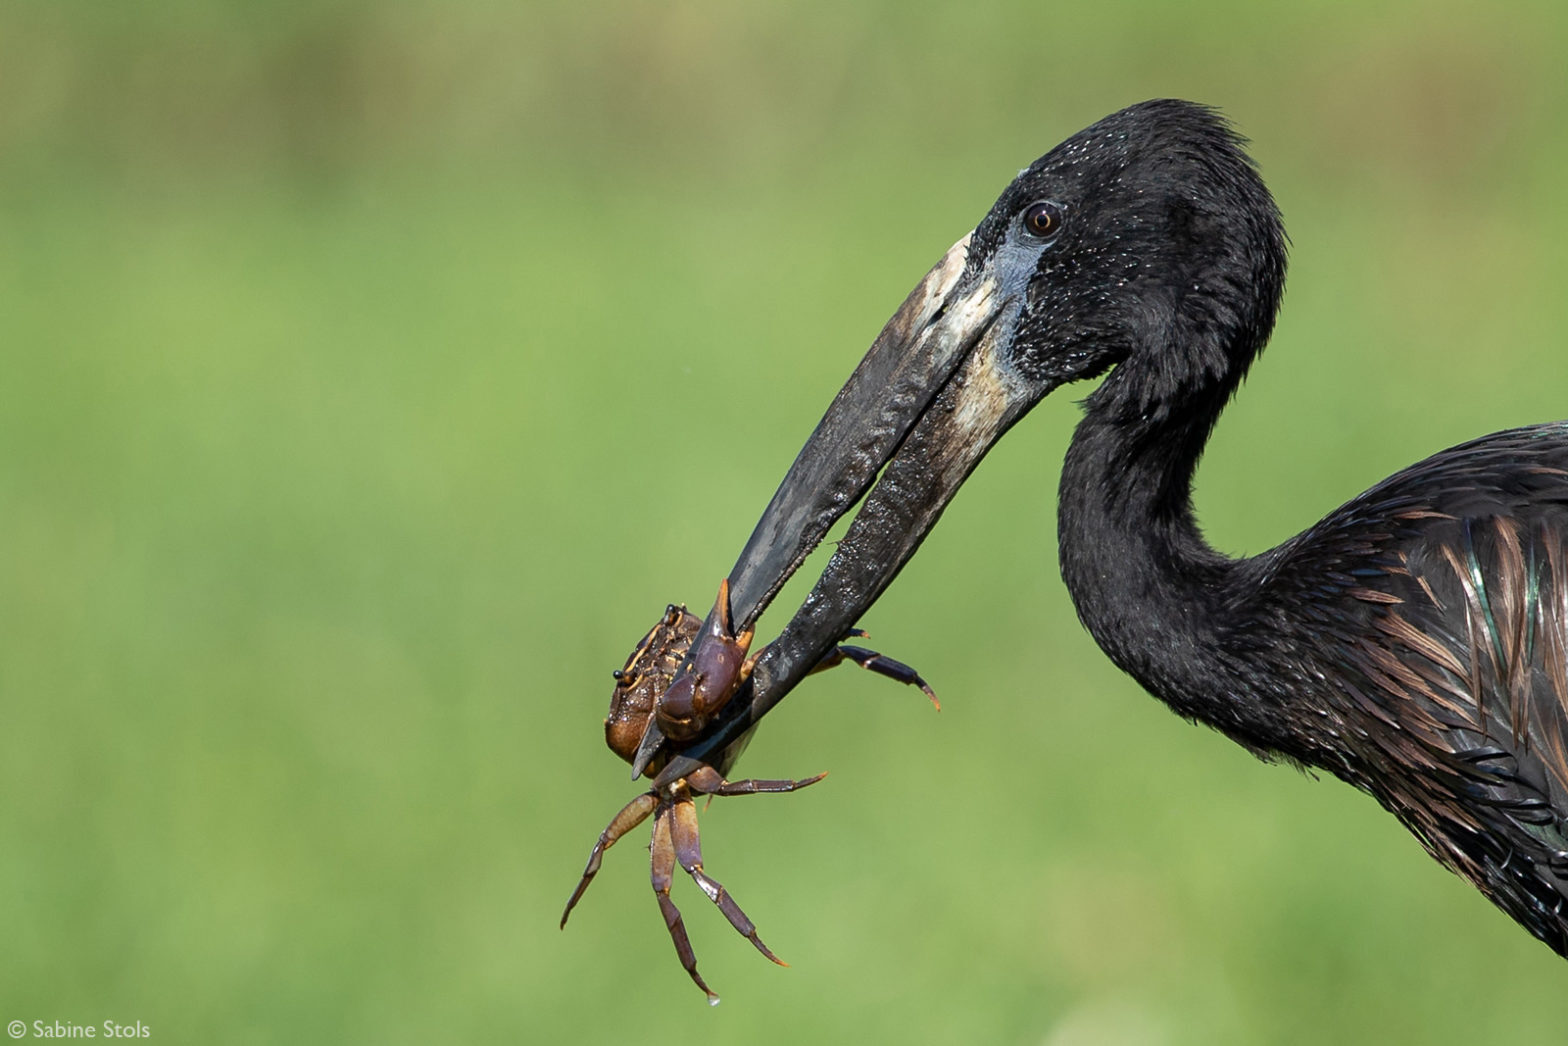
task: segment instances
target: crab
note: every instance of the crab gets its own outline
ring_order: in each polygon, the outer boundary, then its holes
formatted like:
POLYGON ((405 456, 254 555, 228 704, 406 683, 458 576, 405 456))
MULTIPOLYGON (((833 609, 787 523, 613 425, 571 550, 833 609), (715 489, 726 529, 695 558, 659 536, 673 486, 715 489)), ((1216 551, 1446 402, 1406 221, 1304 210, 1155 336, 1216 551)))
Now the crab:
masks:
MULTIPOLYGON (((747 657, 754 631, 735 633, 731 622, 727 580, 721 583, 706 637, 689 672, 677 674, 705 624, 682 605, 672 604, 632 652, 623 668, 612 673, 616 683, 604 724, 607 747, 630 764, 650 724, 655 722, 666 737, 678 742, 696 739, 746 680, 760 654, 747 657)), ((595 842, 580 880, 567 903, 560 922, 561 928, 597 873, 605 850, 652 815, 651 882, 663 917, 684 970, 715 1006, 720 1000, 697 971, 696 959, 679 910, 670 897, 675 865, 679 864, 731 923, 771 962, 786 966, 759 937, 756 927, 722 884, 704 872, 694 796, 729 796, 793 792, 821 781, 827 773, 797 780, 726 780, 719 768, 704 766, 697 771, 638 795, 614 816, 595 842)), ((935 693, 914 668, 865 648, 839 644, 812 671, 822 671, 848 661, 903 683, 919 687, 940 710, 935 693)), ((644 773, 652 780, 668 759, 660 756, 644 773)), ((862 630, 853 629, 845 638, 866 636, 862 630)))

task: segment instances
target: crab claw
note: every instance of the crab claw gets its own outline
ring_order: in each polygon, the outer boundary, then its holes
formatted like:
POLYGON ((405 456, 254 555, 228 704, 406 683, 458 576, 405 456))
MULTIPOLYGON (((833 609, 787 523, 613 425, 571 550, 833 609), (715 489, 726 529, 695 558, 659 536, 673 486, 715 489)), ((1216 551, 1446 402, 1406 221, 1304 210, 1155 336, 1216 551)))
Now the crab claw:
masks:
POLYGON ((745 675, 746 658, 754 632, 748 628, 737 636, 732 630, 729 606, 729 585, 727 579, 721 581, 714 607, 699 633, 700 644, 694 645, 689 671, 678 674, 656 704, 655 717, 663 736, 675 740, 690 740, 700 733, 712 715, 722 708, 739 687, 745 675))

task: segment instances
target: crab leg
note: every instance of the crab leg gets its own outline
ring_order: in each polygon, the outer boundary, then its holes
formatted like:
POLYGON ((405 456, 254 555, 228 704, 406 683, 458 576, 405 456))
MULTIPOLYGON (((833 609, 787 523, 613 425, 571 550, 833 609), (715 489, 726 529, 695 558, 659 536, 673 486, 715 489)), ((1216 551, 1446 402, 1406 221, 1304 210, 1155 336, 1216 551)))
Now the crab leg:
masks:
MULTIPOLYGON (((940 704, 933 690, 914 668, 870 649, 846 645, 841 645, 830 651, 808 674, 812 674, 833 668, 848 660, 868 670, 905 684, 917 686, 927 695, 935 707, 940 710, 940 704)), ((850 634, 862 636, 866 634, 857 629, 850 634)))
POLYGON ((826 772, 802 780, 781 780, 747 779, 733 782, 725 780, 713 767, 705 766, 684 779, 694 794, 713 796, 740 796, 764 793, 788 793, 807 787, 820 781, 827 776, 826 772))
MULTIPOLYGON (((670 897, 677 848, 672 843, 670 804, 662 802, 655 818, 650 846, 651 862, 651 882, 667 927, 683 966, 697 986, 705 992, 711 1005, 717 1005, 719 998, 704 981, 697 970, 695 956, 680 913, 670 897)), ((688 798, 684 803, 690 809, 691 804, 688 798)))
POLYGON ((578 902, 599 870, 604 852, 622 836, 645 820, 655 809, 657 799, 655 792, 650 791, 636 797, 618 812, 601 834, 593 847, 582 877, 567 903, 559 925, 564 929, 571 910, 578 902))
POLYGON ((696 810, 686 789, 682 787, 676 791, 677 797, 670 807, 671 829, 677 859, 682 867, 728 919, 733 927, 750 941, 768 959, 781 966, 787 966, 761 941, 754 924, 743 912, 721 883, 707 875, 703 870, 696 810))

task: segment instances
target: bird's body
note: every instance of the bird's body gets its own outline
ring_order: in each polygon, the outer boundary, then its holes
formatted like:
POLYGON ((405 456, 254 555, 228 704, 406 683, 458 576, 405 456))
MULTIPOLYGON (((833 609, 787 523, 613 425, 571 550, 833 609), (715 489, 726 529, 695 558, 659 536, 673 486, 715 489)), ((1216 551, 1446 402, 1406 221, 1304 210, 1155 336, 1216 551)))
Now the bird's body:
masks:
POLYGON ((961 274, 937 267, 879 339, 797 459, 732 575, 746 625, 831 524, 882 473, 813 593, 758 666, 751 718, 714 734, 708 754, 756 721, 885 589, 989 446, 1053 388, 1105 374, 1087 400, 1061 474, 1059 528, 1061 570, 1084 624, 1111 659, 1182 716, 1211 725, 1261 756, 1319 768, 1371 794, 1416 835, 1431 855, 1464 876, 1558 954, 1568 953, 1568 423, 1514 429, 1447 450, 1394 475, 1272 551, 1232 560, 1205 544, 1191 506, 1192 475, 1216 420, 1268 339, 1283 292, 1286 252, 1281 217, 1239 140, 1210 109, 1165 99, 1130 107, 1072 137, 1017 176, 962 248, 961 274))
POLYGON ((1568 951, 1568 840, 1562 829, 1568 794, 1568 426, 1550 425, 1499 433, 1434 456, 1390 478, 1272 551, 1233 561, 1208 550, 1187 514, 1165 521, 1124 504, 1125 488, 1081 482, 1076 444, 1063 479, 1060 537, 1063 573, 1087 627, 1112 660, 1181 715, 1217 728, 1261 756, 1320 768, 1368 792, 1410 828, 1433 856, 1470 880, 1558 953, 1568 951), (1099 490, 1106 503, 1090 510, 1084 501, 1099 490), (1131 525, 1118 534, 1117 517, 1131 525))
POLYGON ((1368 791, 1405 823, 1435 857, 1470 880, 1559 954, 1568 954, 1568 835, 1568 567, 1568 429, 1550 425, 1496 434, 1436 456, 1394 477, 1308 533, 1280 559, 1269 602, 1281 627, 1290 629, 1309 669, 1322 673, 1323 704, 1338 713, 1336 733, 1325 736, 1316 763, 1368 791))

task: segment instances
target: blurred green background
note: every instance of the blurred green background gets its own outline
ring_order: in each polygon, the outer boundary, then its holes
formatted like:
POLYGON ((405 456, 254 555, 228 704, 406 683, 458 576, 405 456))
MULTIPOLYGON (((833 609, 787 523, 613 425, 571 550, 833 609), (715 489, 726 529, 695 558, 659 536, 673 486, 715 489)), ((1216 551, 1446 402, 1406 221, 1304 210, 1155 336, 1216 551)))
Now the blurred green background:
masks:
POLYGON ((1180 95, 1222 106, 1249 136, 1294 237, 1293 272, 1276 341, 1222 425, 1200 476, 1199 510, 1214 542, 1235 554, 1262 551, 1405 463, 1485 431, 1568 415, 1568 216, 1560 188, 1568 149, 1568 18, 1560 4, 912 3, 148 2, 64 4, 20 0, 0 12, 0 1020, 144 1023, 163 1042, 974 1042, 1072 1044, 1564 1041, 1568 966, 1430 860, 1393 820, 1344 785, 1261 764, 1213 733, 1183 724, 1110 667, 1079 627, 1055 572, 1054 491, 1075 397, 1049 401, 994 453, 866 624, 883 650, 919 665, 945 706, 848 670, 812 681, 770 718, 740 768, 753 776, 833 775, 801 796, 717 801, 703 818, 708 869, 732 888, 791 970, 764 963, 684 879, 675 887, 705 973, 726 1002, 711 1012, 678 966, 648 887, 644 831, 618 846, 565 934, 555 924, 596 832, 635 789, 599 731, 613 670, 668 600, 705 606, 797 448, 886 316, 1022 165, 1093 119, 1146 96, 1180 95))

